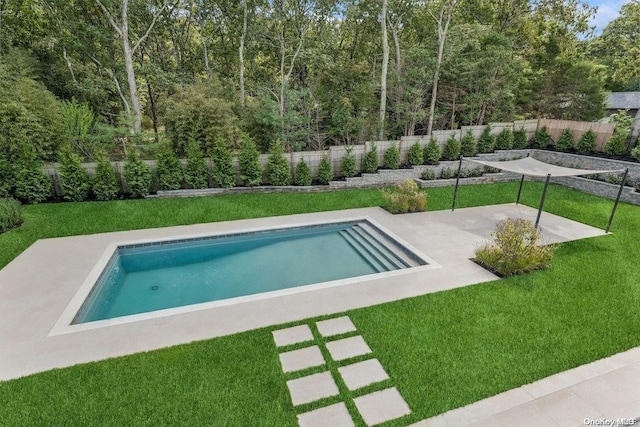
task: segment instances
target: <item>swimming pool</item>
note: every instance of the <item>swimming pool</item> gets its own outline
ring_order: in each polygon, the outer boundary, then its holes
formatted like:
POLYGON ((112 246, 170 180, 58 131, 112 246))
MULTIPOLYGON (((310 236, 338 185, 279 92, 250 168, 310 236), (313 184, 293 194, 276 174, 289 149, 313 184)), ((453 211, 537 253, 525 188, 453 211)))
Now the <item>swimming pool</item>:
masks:
POLYGON ((307 285, 376 274, 424 265, 428 263, 367 220, 354 221, 194 238, 118 246, 73 320, 72 325, 196 304, 258 294, 307 285))

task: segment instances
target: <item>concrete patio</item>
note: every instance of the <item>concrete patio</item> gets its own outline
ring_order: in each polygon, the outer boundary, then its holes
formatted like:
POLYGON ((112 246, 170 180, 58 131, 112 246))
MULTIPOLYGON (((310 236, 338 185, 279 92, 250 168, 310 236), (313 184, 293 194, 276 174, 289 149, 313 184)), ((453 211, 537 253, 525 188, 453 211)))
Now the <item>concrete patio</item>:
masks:
MULTIPOLYGON (((492 280, 497 278, 470 261, 475 246, 487 239, 498 221, 507 217, 535 218, 536 210, 522 205, 508 204, 455 210, 419 213, 394 216, 379 208, 371 208, 173 227, 39 240, 0 271, 0 381, 51 369, 175 345, 348 310, 492 280), (180 238, 363 218, 369 219, 429 260, 431 265, 347 280, 271 293, 154 312, 139 316, 68 326, 68 309, 81 287, 94 272, 96 264, 117 243, 180 238)), ((544 241, 553 243, 604 235, 602 230, 543 212, 541 223, 544 241)))

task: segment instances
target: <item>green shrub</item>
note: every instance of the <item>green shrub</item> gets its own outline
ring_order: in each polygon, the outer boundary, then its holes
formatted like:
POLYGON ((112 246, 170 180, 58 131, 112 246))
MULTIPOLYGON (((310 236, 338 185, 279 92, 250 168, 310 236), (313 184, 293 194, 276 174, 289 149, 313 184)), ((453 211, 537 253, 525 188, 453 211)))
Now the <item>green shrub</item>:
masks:
POLYGON ((15 180, 15 196, 22 201, 33 204, 45 201, 52 193, 52 181, 42 170, 42 164, 29 149, 23 155, 16 167, 15 180))
POLYGON ((576 149, 579 154, 587 154, 595 150, 596 137, 595 133, 591 130, 586 131, 579 139, 576 145, 576 149))
POLYGON ((628 135, 628 131, 626 129, 622 129, 619 124, 615 129, 612 135, 609 140, 605 143, 603 151, 606 155, 611 156, 620 156, 626 153, 626 144, 628 135))
POLYGON ((372 143, 371 148, 368 152, 364 155, 362 163, 362 168, 364 173, 376 173, 379 165, 378 152, 377 148, 375 143, 372 143))
POLYGON ((294 178, 296 186, 309 186, 312 184, 312 180, 311 171, 308 165, 301 156, 300 160, 296 166, 295 171, 294 178))
POLYGON ((483 131, 477 142, 477 153, 490 153, 494 151, 495 139, 491 132, 491 128, 488 124, 483 130, 483 131))
POLYGON ((556 142, 556 150, 564 152, 572 151, 575 145, 573 135, 571 129, 565 128, 562 133, 558 140, 556 142))
POLYGON ((513 132, 509 129, 504 128, 501 132, 496 135, 495 142, 495 148, 501 150, 509 150, 513 148, 514 143, 514 139, 513 132))
POLYGON ((318 169, 318 174, 317 179, 319 183, 325 185, 329 183, 329 182, 333 180, 334 176, 329 158, 329 156, 325 154, 322 158, 319 164, 318 169))
POLYGON ((23 221, 20 203, 16 200, 12 198, 0 198, 0 233, 3 233, 22 224, 23 221))
POLYGON ((0 150, 0 198, 4 198, 9 197, 13 189, 14 183, 13 185, 14 180, 13 171, 10 163, 2 152, 0 150))
POLYGON ((425 169, 421 175, 421 179, 426 180, 435 180, 436 178, 436 174, 433 170, 429 169, 425 169))
POLYGON ((260 154, 253 139, 248 137, 242 140, 238 161, 239 159, 240 174, 245 186, 251 187, 260 185, 262 181, 263 168, 260 162, 260 154))
POLYGON ((212 161, 213 165, 212 180, 216 186, 224 188, 230 188, 234 186, 236 182, 236 172, 233 165, 233 158, 232 153, 226 142, 219 137, 215 142, 212 152, 212 161))
POLYGON ((527 147, 527 133, 525 128, 521 128, 519 129, 514 131, 513 134, 513 148, 516 149, 523 149, 527 147))
POLYGON ((346 147, 346 152, 342 159, 341 166, 341 172, 342 176, 347 177, 353 177, 358 173, 355 156, 352 153, 354 147, 346 147))
POLYGON ((640 194, 640 180, 638 180, 635 185, 634 187, 635 191, 635 192, 639 192, 640 194))
POLYGON ((393 214, 415 212, 420 212, 426 210, 427 193, 420 191, 416 183, 412 180, 408 179, 397 184, 391 189, 382 189, 383 207, 393 214))
POLYGON ((149 166, 141 160, 138 152, 135 148, 130 148, 125 159, 124 170, 124 176, 128 193, 131 198, 142 198, 149 194, 149 190, 151 185, 151 170, 149 166))
POLYGON ((156 185, 159 190, 176 190, 181 188, 183 177, 183 171, 179 160, 170 148, 166 147, 159 154, 156 165, 155 174, 156 185))
POLYGON ((550 135, 547 130, 547 126, 543 126, 543 127, 535 132, 532 142, 532 148, 545 149, 549 147, 553 142, 550 135))
POLYGON ((440 157, 441 157, 441 153, 439 145, 435 139, 431 139, 429 143, 425 146, 424 151, 424 158, 425 164, 430 165, 438 165, 440 157))
POLYGON ((424 153, 422 148, 419 142, 415 142, 408 151, 407 158, 408 164, 411 166, 422 165, 424 162, 424 153))
POLYGON ((187 150, 187 155, 186 164, 184 172, 184 180, 189 187, 195 189, 204 189, 208 188, 209 182, 209 170, 203 153, 198 143, 192 140, 188 145, 187 150))
POLYGON ((383 158, 383 167, 386 169, 399 169, 401 162, 399 150, 394 143, 390 148, 385 151, 383 158))
POLYGON ((636 161, 640 162, 640 145, 638 145, 631 151, 631 155, 636 161))
POLYGON ((80 157, 68 148, 60 152, 60 165, 59 174, 60 184, 64 200, 74 202, 81 202, 88 198, 90 187, 90 181, 87 172, 82 166, 80 157))
POLYGON ((477 145, 476 140, 471 130, 468 130, 463 138, 462 138, 460 146, 460 154, 466 157, 472 157, 476 155, 477 151, 477 145))
POLYGON ((447 140, 443 149, 442 156, 445 160, 457 160, 460 155, 460 142, 456 138, 454 133, 447 140))
POLYGON ((96 170, 93 178, 92 189, 97 200, 102 201, 114 200, 118 194, 119 188, 114 168, 111 164, 105 152, 101 151, 96 156, 96 170))
POLYGON ((495 230, 492 234, 493 242, 487 242, 475 250, 475 259, 479 263, 504 277, 546 268, 550 265, 554 250, 553 246, 542 246, 539 242, 541 233, 536 229, 531 221, 519 218, 509 218, 499 222, 495 230))
POLYGON ((440 172, 440 178, 443 179, 447 179, 454 178, 456 174, 456 172, 450 168, 448 167, 444 167, 446 168, 442 168, 440 172))
POLYGON ((266 168, 267 174, 267 179, 270 184, 276 186, 285 186, 291 184, 291 175, 290 166, 284 154, 284 150, 282 144, 279 142, 274 142, 271 146, 266 168))

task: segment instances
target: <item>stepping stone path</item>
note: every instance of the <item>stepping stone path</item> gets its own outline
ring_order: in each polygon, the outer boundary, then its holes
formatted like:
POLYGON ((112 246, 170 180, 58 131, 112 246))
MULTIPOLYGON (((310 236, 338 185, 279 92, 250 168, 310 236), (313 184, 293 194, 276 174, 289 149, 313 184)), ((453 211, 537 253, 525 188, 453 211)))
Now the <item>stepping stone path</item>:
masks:
MULTIPOLYGON (((373 353, 361 335, 357 335, 329 341, 325 343, 315 339, 309 325, 301 325, 272 332, 276 347, 282 347, 309 342, 309 346, 294 350, 281 352, 279 356, 283 372, 291 373, 310 368, 327 365, 320 347, 324 345, 333 361, 341 361, 373 353)), ((341 394, 334 378, 341 377, 348 390, 355 391, 367 386, 391 379, 379 361, 373 357, 368 359, 338 367, 337 369, 304 376, 286 381, 294 407, 341 394)), ((412 412, 396 388, 391 387, 354 398, 353 402, 365 423, 370 426, 379 424, 405 416, 412 412)), ((296 415, 300 427, 352 427, 354 423, 344 402, 339 402, 296 415)), ((325 338, 357 332, 356 328, 348 316, 344 316, 317 322, 316 326, 321 336, 325 338)))

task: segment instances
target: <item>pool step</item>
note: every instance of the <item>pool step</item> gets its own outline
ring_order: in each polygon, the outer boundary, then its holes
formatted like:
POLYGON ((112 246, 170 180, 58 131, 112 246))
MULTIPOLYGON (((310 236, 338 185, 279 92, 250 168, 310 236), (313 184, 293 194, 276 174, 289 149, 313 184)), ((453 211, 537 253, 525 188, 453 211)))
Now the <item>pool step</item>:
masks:
POLYGON ((382 236, 374 236, 369 232, 374 231, 372 228, 366 229, 359 224, 353 227, 354 232, 360 235, 362 239, 375 249, 376 251, 397 269, 409 267, 408 263, 404 262, 395 252, 386 246, 389 242, 385 240, 381 241, 376 238, 382 236))
POLYGON ((383 272, 395 269, 392 265, 384 262, 378 255, 371 251, 371 249, 363 245, 361 238, 350 229, 346 229, 339 232, 342 237, 378 272, 383 272))
POLYGON ((382 247, 384 251, 392 256, 404 265, 402 268, 409 267, 415 267, 425 265, 425 262, 421 262, 410 256, 396 243, 383 234, 374 227, 365 222, 357 224, 354 228, 357 229, 364 230, 371 240, 371 238, 382 247))

